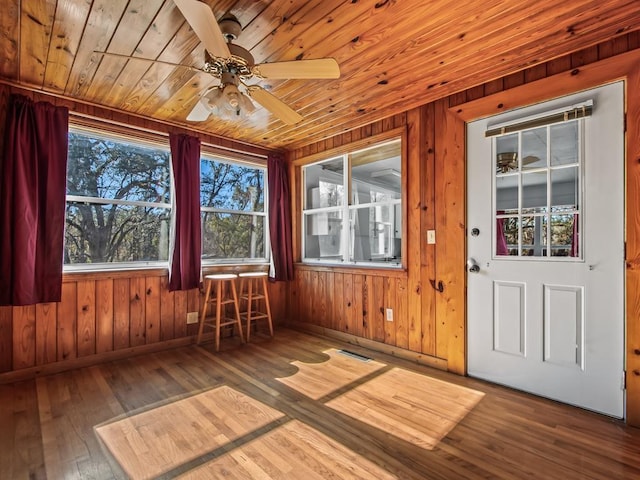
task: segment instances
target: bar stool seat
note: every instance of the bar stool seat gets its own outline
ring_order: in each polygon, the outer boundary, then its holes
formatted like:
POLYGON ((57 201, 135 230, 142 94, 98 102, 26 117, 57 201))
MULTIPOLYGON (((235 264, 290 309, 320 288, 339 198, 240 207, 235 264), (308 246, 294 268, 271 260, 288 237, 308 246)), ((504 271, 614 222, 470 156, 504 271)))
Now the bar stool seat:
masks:
POLYGON ((239 273, 240 283, 240 300, 246 302, 246 310, 240 313, 241 318, 246 319, 246 331, 247 343, 250 339, 251 329, 251 323, 265 318, 268 322, 269 331, 272 338, 274 334, 267 285, 268 272, 259 272, 247 272, 239 273), (264 300, 265 311, 259 311, 259 300, 264 300))
POLYGON ((197 344, 200 344, 205 324, 215 329, 215 350, 219 351, 221 327, 233 325, 237 325, 240 338, 244 342, 236 284, 237 275, 232 273, 226 273, 224 274, 213 274, 204 276, 206 292, 200 317, 200 322, 197 340, 197 344), (222 307, 229 304, 233 304, 235 314, 233 318, 227 317, 225 312, 222 307), (215 318, 211 321, 207 321, 207 310, 210 303, 215 307, 215 318), (214 284, 216 288, 215 298, 211 295, 214 284))

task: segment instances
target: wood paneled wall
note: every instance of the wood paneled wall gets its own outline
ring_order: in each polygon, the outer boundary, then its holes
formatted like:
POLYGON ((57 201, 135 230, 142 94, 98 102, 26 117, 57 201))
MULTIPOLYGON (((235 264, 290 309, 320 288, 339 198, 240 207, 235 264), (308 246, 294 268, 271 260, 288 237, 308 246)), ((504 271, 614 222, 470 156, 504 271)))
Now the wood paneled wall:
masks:
MULTIPOLYGON (((82 274, 69 274, 64 276, 61 302, 17 307, 0 307, 0 372, 15 372, 27 369, 33 374, 39 370, 52 371, 133 354, 146 349, 157 349, 190 341, 197 333, 197 324, 186 325, 187 312, 199 312, 204 293, 198 289, 172 292, 168 291, 168 278, 165 269, 147 271, 82 274)), ((285 283, 269 284, 272 310, 275 319, 281 320, 286 316, 285 283)))
MULTIPOLYGON (((353 335, 443 360, 449 370, 460 373, 466 372, 465 327, 465 254, 465 207, 464 122, 516 107, 588 88, 622 78, 627 80, 628 129, 627 136, 628 161, 627 166, 627 355, 628 373, 627 416, 630 424, 640 425, 640 324, 637 313, 640 309, 640 267, 640 204, 637 199, 640 192, 640 77, 638 67, 640 56, 640 36, 635 32, 493 81, 393 117, 291 152, 294 192, 300 192, 299 168, 309 158, 318 159, 318 154, 402 125, 407 131, 407 174, 409 178, 406 200, 408 222, 406 227, 407 245, 405 252, 406 271, 331 269, 297 264, 295 281, 290 290, 292 308, 297 314, 292 320, 353 335), (385 322, 383 312, 384 307, 395 308, 394 322, 385 322), (426 245, 426 232, 436 229, 436 245, 426 245)), ((300 198, 294 198, 294 215, 300 215, 300 198)))
MULTIPOLYGON (((186 325, 186 312, 199 311, 203 295, 198 289, 179 292, 168 292, 167 270, 150 270, 95 273, 76 273, 63 275, 62 302, 19 307, 0 307, 0 376, 9 379, 41 371, 54 371, 135 353, 147 349, 158 349, 191 341, 191 336, 197 334, 197 325, 186 325)), ((75 113, 155 132, 189 133, 199 137, 202 142, 229 150, 266 155, 268 150, 222 138, 177 128, 173 126, 64 98, 31 91, 0 83, 0 132, 4 131, 6 104, 11 93, 18 93, 36 100, 66 106, 75 113)), ((277 321, 286 317, 286 284, 269 284, 273 315, 277 321)), ((217 270, 239 270, 240 267, 221 267, 217 270)), ((4 136, 0 134, 0 150, 3 145, 4 136)), ((211 273, 214 269, 207 269, 205 273, 211 273)))
MULTIPOLYGON (((337 152, 359 142, 401 128, 405 129, 405 144, 407 189, 404 198, 407 207, 405 233, 404 270, 348 268, 342 267, 329 268, 297 264, 294 284, 290 286, 291 320, 350 334, 421 354, 424 362, 440 366, 461 374, 465 374, 465 301, 464 122, 450 112, 448 100, 444 99, 301 149, 291 153, 294 200, 292 208, 294 219, 299 218, 301 209, 300 167, 323 151, 337 152), (426 243, 427 230, 436 230, 436 245, 426 243), (386 321, 385 311, 388 307, 393 309, 393 321, 386 321)), ((299 243, 295 243, 294 256, 299 260, 301 256, 299 243)), ((300 231, 294 220, 295 239, 299 241, 300 231)))

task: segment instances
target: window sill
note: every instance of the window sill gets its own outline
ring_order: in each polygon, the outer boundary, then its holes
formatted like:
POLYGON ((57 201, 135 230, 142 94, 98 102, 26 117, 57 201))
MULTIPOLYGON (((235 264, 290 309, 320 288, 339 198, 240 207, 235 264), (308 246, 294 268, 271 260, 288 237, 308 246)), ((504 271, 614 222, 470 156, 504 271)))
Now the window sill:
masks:
POLYGON ((407 278, 407 269, 402 267, 387 268, 376 266, 342 265, 338 265, 307 263, 295 263, 293 267, 297 270, 306 271, 317 271, 343 273, 368 275, 395 278, 407 278))
POLYGON ((81 280, 100 280, 126 278, 155 277, 167 275, 168 271, 167 267, 161 267, 157 266, 149 267, 138 266, 128 268, 123 266, 116 268, 105 268, 85 269, 69 270, 63 272, 63 282, 75 282, 81 280))
MULTIPOLYGON (((107 268, 86 268, 63 271, 63 282, 75 282, 83 280, 102 280, 128 278, 161 277, 168 275, 168 267, 156 266, 138 266, 131 267, 122 266, 107 268)), ((211 273, 228 272, 234 273, 259 270, 264 271, 268 271, 269 267, 269 263, 259 262, 252 263, 246 262, 241 263, 209 264, 203 264, 201 268, 203 276, 211 273)))

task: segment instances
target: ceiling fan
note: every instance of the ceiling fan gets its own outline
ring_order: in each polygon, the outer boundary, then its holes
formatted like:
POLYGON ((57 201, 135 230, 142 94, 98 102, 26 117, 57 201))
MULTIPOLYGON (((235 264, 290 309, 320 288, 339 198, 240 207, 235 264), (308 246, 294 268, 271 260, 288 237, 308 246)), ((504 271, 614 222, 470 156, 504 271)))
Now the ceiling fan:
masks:
MULTIPOLYGON (((518 170, 518 159, 517 152, 505 152, 497 154, 496 166, 498 173, 507 173, 518 170)), ((522 161, 522 166, 524 167, 539 162, 540 158, 531 155, 523 158, 522 161)))
POLYGON ((217 80, 217 84, 203 92, 186 119, 195 122, 207 120, 211 114, 229 120, 243 118, 251 114, 255 109, 252 99, 287 124, 296 124, 304 118, 282 101, 262 87, 249 81, 265 79, 334 79, 340 76, 339 66, 334 58, 326 58, 256 64, 249 51, 233 42, 242 31, 242 26, 234 15, 226 14, 218 23, 209 5, 198 0, 173 0, 205 48, 205 59, 203 68, 104 52, 95 52, 101 54, 160 63, 184 67, 211 74, 217 80))

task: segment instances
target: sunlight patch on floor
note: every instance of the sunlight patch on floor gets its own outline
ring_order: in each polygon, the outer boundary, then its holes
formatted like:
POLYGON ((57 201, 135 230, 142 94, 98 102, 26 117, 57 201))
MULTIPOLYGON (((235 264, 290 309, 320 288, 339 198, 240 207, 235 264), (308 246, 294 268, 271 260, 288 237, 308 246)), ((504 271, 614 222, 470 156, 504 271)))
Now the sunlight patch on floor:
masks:
POLYGON ((97 427, 96 432, 111 453, 130 478, 136 480, 156 477, 207 453, 223 447, 233 441, 281 418, 284 414, 227 386, 222 386, 133 416, 97 427))
POLYGON ((329 401, 325 405, 422 448, 430 450, 469 413, 482 398, 484 393, 399 368, 393 368, 329 401))
POLYGON ((177 478, 184 480, 201 480, 227 478, 248 479, 290 479, 323 480, 330 478, 357 480, 390 480, 398 478, 334 440, 311 427, 297 420, 292 420, 229 452, 177 478))
POLYGON ((312 399, 317 400, 333 392, 381 369, 387 365, 373 360, 363 361, 341 354, 334 348, 322 352, 330 357, 327 361, 320 363, 308 363, 296 361, 290 363, 299 369, 294 375, 276 379, 282 383, 312 399))

